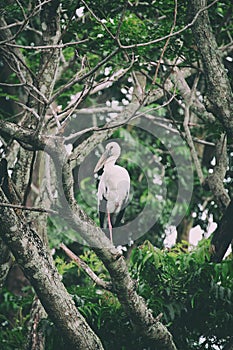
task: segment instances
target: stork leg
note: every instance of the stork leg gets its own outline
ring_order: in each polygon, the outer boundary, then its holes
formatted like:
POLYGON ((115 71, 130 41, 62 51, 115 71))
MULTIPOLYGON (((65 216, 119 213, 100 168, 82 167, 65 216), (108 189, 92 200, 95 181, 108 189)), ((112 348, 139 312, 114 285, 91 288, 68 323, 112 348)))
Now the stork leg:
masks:
POLYGON ((110 213, 108 212, 107 216, 108 214, 108 225, 110 234, 110 238, 112 244, 113 243, 112 234, 112 226, 111 222, 110 213))

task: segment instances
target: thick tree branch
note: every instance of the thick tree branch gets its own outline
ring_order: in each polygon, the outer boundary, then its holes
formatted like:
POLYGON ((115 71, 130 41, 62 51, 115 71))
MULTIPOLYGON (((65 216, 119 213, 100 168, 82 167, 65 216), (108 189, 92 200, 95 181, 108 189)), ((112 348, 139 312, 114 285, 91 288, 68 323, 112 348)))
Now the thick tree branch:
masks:
POLYGON ((40 136, 40 135, 35 137, 35 131, 31 129, 24 128, 16 124, 0 120, 0 135, 9 137, 16 140, 17 141, 21 144, 25 145, 26 148, 27 144, 31 146, 32 150, 44 150, 47 144, 46 142, 49 140, 49 137, 44 136, 40 136))
MULTIPOLYGON (((61 330, 71 347, 84 350, 103 349, 100 341, 95 334, 90 328, 83 317, 79 314, 71 297, 67 292, 60 279, 58 272, 55 268, 54 264, 50 255, 36 232, 23 222, 22 222, 13 209, 4 207, 0 207, 0 215, 1 219, 0 232, 1 237, 10 249, 27 277, 30 281, 42 303, 46 311, 56 326, 61 330), (87 335, 84 338, 83 334, 87 335)), ((0 201, 5 203, 6 199, 1 189, 0 192, 0 201)))
POLYGON ((216 41, 210 23, 207 10, 206 11, 207 4, 207 0, 190 0, 192 16, 195 18, 198 12, 199 15, 192 28, 193 33, 203 62, 207 86, 207 99, 205 102, 207 110, 211 112, 223 125, 227 134, 231 137, 233 137, 233 103, 232 92, 228 77, 220 55, 216 41))

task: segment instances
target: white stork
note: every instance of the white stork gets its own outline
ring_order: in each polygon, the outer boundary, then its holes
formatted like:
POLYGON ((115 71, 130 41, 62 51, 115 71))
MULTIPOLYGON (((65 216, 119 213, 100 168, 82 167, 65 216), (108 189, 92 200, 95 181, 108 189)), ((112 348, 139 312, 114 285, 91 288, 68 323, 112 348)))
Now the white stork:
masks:
POLYGON ((110 237, 111 242, 113 242, 112 237, 112 228, 118 226, 123 216, 125 209, 126 204, 129 196, 130 184, 130 178, 127 170, 121 166, 115 165, 116 160, 120 157, 121 150, 120 146, 115 142, 111 142, 106 145, 105 151, 99 160, 94 170, 94 173, 97 173, 100 169, 104 167, 104 170, 99 183, 98 188, 98 205, 100 225, 101 228, 104 228, 104 224, 106 213, 107 211, 107 220, 109 229, 110 237))

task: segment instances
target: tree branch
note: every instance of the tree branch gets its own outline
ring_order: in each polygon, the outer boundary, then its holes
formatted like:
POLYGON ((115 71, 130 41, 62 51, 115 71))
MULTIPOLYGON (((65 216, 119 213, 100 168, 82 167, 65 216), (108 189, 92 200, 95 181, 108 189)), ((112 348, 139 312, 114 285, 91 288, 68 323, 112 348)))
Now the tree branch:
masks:
POLYGON ((216 145, 215 152, 216 164, 213 169, 213 173, 208 175, 205 181, 205 183, 211 191, 219 207, 220 211, 224 212, 224 211, 230 203, 230 199, 229 195, 224 187, 224 183, 223 183, 227 169, 228 165, 227 148, 227 139, 225 134, 222 134, 216 145))
POLYGON ((201 55, 204 66, 204 70, 207 83, 207 99, 205 103, 207 110, 211 112, 223 125, 228 135, 232 138, 233 136, 233 103, 232 92, 229 80, 227 76, 226 70, 223 64, 221 55, 220 55, 216 41, 210 23, 207 10, 207 0, 190 0, 191 5, 190 9, 196 19, 192 28, 196 43, 201 55))
POLYGON ((57 91, 55 93, 51 98, 49 102, 50 105, 60 94, 65 92, 66 91, 70 88, 77 83, 81 83, 81 82, 94 74, 98 69, 112 58, 119 50, 119 48, 117 48, 114 50, 101 61, 92 69, 88 72, 80 76, 81 75, 76 75, 73 79, 63 86, 57 91))
POLYGON ((199 10, 195 15, 192 21, 182 28, 181 29, 159 38, 145 42, 136 44, 128 45, 122 45, 119 39, 117 41, 120 48, 125 50, 139 47, 144 47, 150 45, 166 40, 171 37, 176 36, 187 30, 188 28, 192 27, 197 20, 201 13, 206 10, 213 6, 218 0, 215 0, 208 5, 200 9, 199 10))
MULTIPOLYGON (((10 249, 27 277, 30 281, 50 318, 66 338, 70 346, 82 350, 91 350, 95 349, 104 350, 100 341, 81 315, 77 310, 71 297, 67 292, 61 281, 57 270, 56 270, 52 259, 37 233, 24 222, 22 222, 12 208, 0 207, 0 234, 3 240, 10 249)), ((6 202, 6 198, 0 188, 0 202, 6 202)))
POLYGON ((49 138, 48 136, 38 135, 40 136, 35 137, 35 131, 31 129, 23 128, 23 127, 16 124, 0 120, 0 135, 9 137, 16 140, 17 141, 22 144, 29 144, 32 148, 34 150, 44 150, 45 147, 48 146, 49 138))
POLYGON ((56 168, 58 187, 64 190, 59 191, 60 203, 67 203, 61 207, 61 214, 69 223, 73 229, 77 230, 81 234, 83 239, 90 245, 102 261, 109 272, 112 280, 113 287, 118 297, 128 316, 137 328, 140 329, 141 333, 161 349, 174 350, 176 349, 171 335, 166 328, 161 323, 156 321, 151 311, 147 307, 145 301, 137 294, 134 281, 130 277, 127 265, 123 256, 120 255, 118 250, 114 247, 101 229, 95 226, 92 220, 79 207, 74 197, 73 190, 73 186, 72 167, 64 152, 63 145, 56 147, 52 156, 56 168), (63 192, 64 191, 65 198, 63 198, 63 192))
POLYGON ((22 210, 35 212, 44 213, 54 214, 57 215, 58 213, 58 212, 54 210, 41 208, 33 207, 24 206, 15 204, 7 203, 0 203, 0 207, 5 207, 17 209, 21 209, 22 210))
POLYGON ((61 242, 60 247, 66 254, 71 259, 76 262, 79 267, 83 269, 88 276, 99 286, 105 289, 105 290, 112 291, 112 285, 110 282, 106 282, 98 277, 90 268, 84 261, 75 254, 63 243, 62 244, 61 242))

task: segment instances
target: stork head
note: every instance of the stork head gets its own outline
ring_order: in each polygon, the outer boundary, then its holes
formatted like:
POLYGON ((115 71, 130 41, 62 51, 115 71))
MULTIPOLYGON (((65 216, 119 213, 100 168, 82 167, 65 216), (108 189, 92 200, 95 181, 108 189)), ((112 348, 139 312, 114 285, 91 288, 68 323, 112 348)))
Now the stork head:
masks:
POLYGON ((98 172, 106 163, 110 161, 114 161, 115 162, 118 158, 120 156, 121 150, 120 146, 115 142, 111 142, 107 144, 105 148, 105 151, 101 157, 96 165, 95 170, 94 168, 94 173, 98 172))

